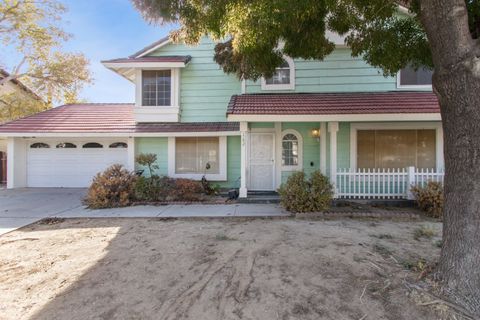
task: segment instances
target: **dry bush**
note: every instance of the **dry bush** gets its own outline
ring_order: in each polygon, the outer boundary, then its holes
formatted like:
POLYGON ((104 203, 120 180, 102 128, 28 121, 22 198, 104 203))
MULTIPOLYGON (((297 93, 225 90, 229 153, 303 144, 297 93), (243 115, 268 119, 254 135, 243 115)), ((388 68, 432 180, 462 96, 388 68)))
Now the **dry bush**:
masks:
POLYGON ((173 186, 171 190, 168 194, 169 201, 200 201, 204 199, 204 190, 201 182, 189 179, 185 179, 179 178, 181 179, 175 179, 173 186))
POLYGON ((134 199, 136 176, 124 168, 119 164, 115 164, 108 168, 103 172, 97 174, 88 190, 84 203, 90 208, 96 209, 103 208, 122 207, 130 205, 134 199))
POLYGON ((429 181, 426 186, 414 186, 410 189, 415 198, 415 200, 420 209, 425 212, 428 216, 436 218, 442 218, 444 205, 444 191, 442 183, 439 182, 429 181))

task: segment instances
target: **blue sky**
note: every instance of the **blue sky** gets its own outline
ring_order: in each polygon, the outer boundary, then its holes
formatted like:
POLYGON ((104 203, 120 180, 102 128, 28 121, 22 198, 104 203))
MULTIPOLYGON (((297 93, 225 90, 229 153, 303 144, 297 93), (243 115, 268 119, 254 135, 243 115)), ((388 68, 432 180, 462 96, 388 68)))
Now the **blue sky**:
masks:
POLYGON ((84 89, 80 96, 90 102, 134 102, 134 87, 132 83, 104 67, 99 61, 128 56, 135 52, 168 34, 174 26, 170 25, 162 26, 155 26, 147 24, 133 6, 129 0, 60 0, 69 8, 65 18, 65 30, 73 35, 73 38, 66 43, 65 49, 69 51, 81 52, 89 59, 91 64, 90 68, 95 79, 94 84, 84 89))

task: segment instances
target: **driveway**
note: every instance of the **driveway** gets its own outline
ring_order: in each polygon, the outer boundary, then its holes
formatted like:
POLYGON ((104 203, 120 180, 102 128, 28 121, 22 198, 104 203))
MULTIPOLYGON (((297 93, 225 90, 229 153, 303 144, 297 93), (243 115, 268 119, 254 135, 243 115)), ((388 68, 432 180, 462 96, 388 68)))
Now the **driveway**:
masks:
POLYGON ((82 208, 81 199, 85 195, 86 189, 68 189, 60 188, 56 189, 48 188, 35 188, 31 189, 0 190, 0 235, 10 231, 44 218, 52 216, 56 216, 71 210, 82 208))
POLYGON ((202 204, 180 205, 146 206, 137 206, 97 210, 91 210, 84 207, 81 202, 87 189, 55 188, 25 188, 27 189, 0 190, 0 235, 47 217, 78 218, 141 217, 230 217, 238 216, 249 217, 278 216, 288 216, 289 214, 278 205, 270 204, 202 204))

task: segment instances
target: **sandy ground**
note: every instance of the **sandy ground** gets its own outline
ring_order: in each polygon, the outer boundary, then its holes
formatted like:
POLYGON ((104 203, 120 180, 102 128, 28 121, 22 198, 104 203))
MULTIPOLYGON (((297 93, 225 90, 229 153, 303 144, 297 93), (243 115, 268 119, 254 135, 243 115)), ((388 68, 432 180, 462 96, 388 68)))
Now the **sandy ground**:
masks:
POLYGON ((416 262, 420 257, 432 262, 438 258, 439 248, 435 243, 440 237, 441 223, 414 221, 409 222, 350 220, 315 221, 288 219, 228 219, 185 220, 135 219, 71 219, 52 224, 35 224, 0 237, 0 319, 260 319, 264 320, 277 319, 440 319, 445 316, 431 306, 420 306, 421 299, 405 288, 404 281, 415 281, 417 274, 404 268, 405 262, 416 262), (435 238, 414 240, 414 231, 420 224, 435 230, 435 238))

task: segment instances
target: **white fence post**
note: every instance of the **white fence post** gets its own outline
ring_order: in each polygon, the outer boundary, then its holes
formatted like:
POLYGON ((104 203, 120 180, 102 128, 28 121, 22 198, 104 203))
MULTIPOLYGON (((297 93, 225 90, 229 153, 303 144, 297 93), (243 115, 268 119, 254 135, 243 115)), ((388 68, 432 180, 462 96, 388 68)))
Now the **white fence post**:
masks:
POLYGON ((412 192, 411 191, 411 187, 416 184, 415 173, 415 167, 411 166, 407 168, 407 176, 406 195, 408 200, 413 200, 414 198, 414 196, 412 192))

